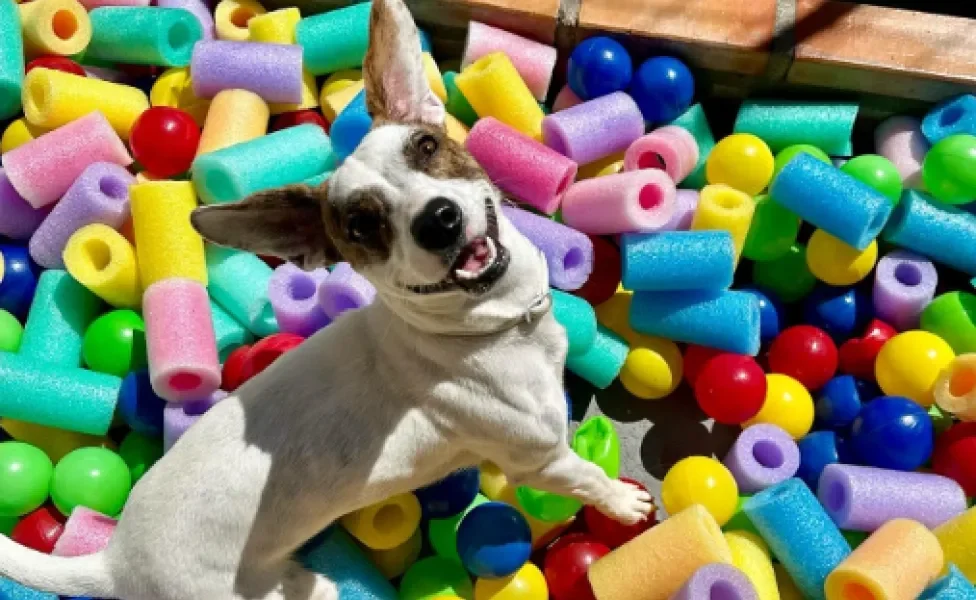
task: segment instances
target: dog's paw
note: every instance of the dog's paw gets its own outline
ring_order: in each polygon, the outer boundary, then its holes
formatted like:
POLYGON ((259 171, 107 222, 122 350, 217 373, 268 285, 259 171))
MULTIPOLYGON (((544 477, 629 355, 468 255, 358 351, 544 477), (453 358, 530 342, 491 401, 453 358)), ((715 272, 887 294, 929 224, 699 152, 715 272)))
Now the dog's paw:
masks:
POLYGON ((596 507, 602 513, 625 525, 633 525, 647 517, 655 508, 652 496, 646 491, 629 483, 614 479, 611 483, 611 490, 604 504, 596 507))

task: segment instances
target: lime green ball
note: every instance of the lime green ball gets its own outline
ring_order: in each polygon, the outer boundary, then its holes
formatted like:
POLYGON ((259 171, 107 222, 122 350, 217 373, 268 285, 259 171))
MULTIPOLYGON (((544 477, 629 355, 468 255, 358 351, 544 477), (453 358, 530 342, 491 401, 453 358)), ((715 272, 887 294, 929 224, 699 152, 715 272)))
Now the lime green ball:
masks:
POLYGON ((0 309, 0 351, 13 353, 19 350, 20 345, 23 332, 23 328, 19 321, 11 314, 7 310, 0 309))
POLYGON ((936 199, 949 204, 963 204, 971 202, 976 198, 976 135, 960 134, 947 137, 934 145, 925 156, 922 171, 925 187, 936 199))
POLYGON ((748 259, 756 261, 767 261, 779 258, 788 253, 795 242, 800 231, 801 221, 797 215, 773 200, 766 194, 756 197, 754 213, 743 249, 742 255, 748 259))
POLYGON ((760 535, 758 531, 743 510, 743 504, 753 496, 750 495, 741 495, 738 500, 736 510, 733 514, 732 518, 722 527, 722 531, 745 531, 756 535, 760 535))
POLYGON ((448 518, 440 519, 431 519, 428 528, 428 538, 435 553, 439 556, 452 560, 457 563, 461 564, 461 559, 457 551, 456 545, 458 528, 462 519, 475 507, 488 502, 488 498, 479 493, 469 506, 459 514, 448 518))
POLYGON ((107 515, 116 515, 121 511, 131 490, 132 482, 129 467, 119 455, 107 449, 92 447, 76 449, 62 458, 55 468, 51 485, 51 495, 56 508, 65 515, 69 515, 76 506, 83 506, 107 515))
POLYGON ((43 451, 29 444, 15 441, 0 442, 0 517, 18 517, 31 512, 41 506, 48 498, 53 467, 51 460, 43 451))
POLYGON ((14 528, 17 524, 19 520, 17 517, 0 517, 0 533, 9 537, 11 535, 14 528))
POLYGON ((521 486, 516 489, 516 496, 517 500, 526 513, 540 520, 548 522, 562 522, 576 514, 582 507, 582 503, 573 498, 552 493, 525 486, 521 486))
POLYGON ((164 455, 162 438, 146 436, 136 432, 132 432, 125 437, 119 448, 119 455, 129 468, 133 486, 148 470, 151 466, 164 455))
POLYGON ((883 156, 868 154, 855 157, 842 166, 841 170, 852 177, 873 188, 891 200, 896 207, 902 195, 903 188, 901 176, 894 164, 883 156))
POLYGON ((829 156, 822 150, 815 146, 807 144, 798 144, 782 149, 776 156, 774 162, 774 177, 794 158, 802 152, 806 153, 819 160, 828 164, 832 164, 829 156))
POLYGON ((122 377, 131 371, 147 368, 145 333, 144 320, 132 310, 123 309, 107 313, 98 318, 88 328, 83 339, 83 356, 85 363, 91 370, 122 377))
POLYGON ((807 266, 805 245, 794 243, 786 254, 774 260, 753 263, 752 278, 754 285, 762 290, 773 294, 785 303, 793 303, 798 301, 810 293, 816 285, 817 281, 807 266))
POLYGON ((460 564, 439 556, 434 556, 418 561, 408 569, 401 580, 399 592, 399 600, 431 600, 445 596, 457 596, 466 600, 474 600, 474 588, 468 573, 460 564))

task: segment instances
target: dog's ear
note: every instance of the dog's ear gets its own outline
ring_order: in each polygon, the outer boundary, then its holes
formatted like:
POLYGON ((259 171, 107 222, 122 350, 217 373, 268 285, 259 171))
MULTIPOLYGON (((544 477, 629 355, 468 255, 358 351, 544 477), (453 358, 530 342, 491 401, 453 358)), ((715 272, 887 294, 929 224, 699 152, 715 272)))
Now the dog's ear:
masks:
POLYGON ((323 213, 327 192, 327 185, 314 188, 306 185, 293 185, 257 193, 239 202, 213 205, 197 208, 191 215, 192 226, 207 240, 215 244, 241 249, 258 254, 278 257, 293 262, 306 269, 310 269, 339 262, 340 257, 335 245, 327 233, 323 213))
POLYGON ((367 107, 371 115, 380 120, 408 123, 420 123, 441 127, 445 124, 445 106, 431 89, 425 74, 418 30, 408 9, 402 0, 374 0, 372 5, 369 47, 364 61, 363 70, 367 107))

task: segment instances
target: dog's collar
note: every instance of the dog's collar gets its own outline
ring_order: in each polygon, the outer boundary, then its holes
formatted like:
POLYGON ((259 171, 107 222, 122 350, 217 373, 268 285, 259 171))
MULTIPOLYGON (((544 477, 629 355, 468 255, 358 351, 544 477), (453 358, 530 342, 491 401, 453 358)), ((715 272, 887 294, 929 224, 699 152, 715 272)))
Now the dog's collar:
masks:
POLYGON ((496 328, 488 330, 462 330, 451 332, 443 332, 440 334, 457 337, 477 337, 495 335, 507 331, 524 324, 531 324, 539 320, 552 310, 553 302, 551 292, 547 286, 546 290, 536 295, 524 312, 520 315, 507 320, 496 328))

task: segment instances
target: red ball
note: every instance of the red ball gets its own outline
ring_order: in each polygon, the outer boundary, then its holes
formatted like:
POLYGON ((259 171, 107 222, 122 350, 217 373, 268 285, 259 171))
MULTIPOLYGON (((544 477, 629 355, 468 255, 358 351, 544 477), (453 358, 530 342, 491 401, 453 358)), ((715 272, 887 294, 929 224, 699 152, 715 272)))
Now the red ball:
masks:
POLYGON ((858 378, 870 381, 875 380, 875 363, 882 346, 898 333, 893 327, 878 319, 873 319, 867 326, 865 334, 860 338, 852 338, 842 344, 839 350, 839 369, 841 373, 852 375, 858 378))
POLYGON ((717 422, 729 425, 739 425, 758 414, 762 407, 766 396, 767 384, 764 371, 752 357, 726 353, 715 357, 708 361, 697 376, 694 388, 696 400, 703 411, 717 422))
POLYGON ((619 249, 611 242, 601 237, 595 236, 590 236, 594 251, 594 264, 592 273, 586 283, 573 293, 584 299, 593 306, 597 306, 611 298, 616 292, 621 281, 622 273, 621 269, 622 265, 619 249))
POLYGON ((830 336, 821 329, 806 325, 801 325, 787 328, 772 342, 768 354, 768 363, 771 372, 787 375, 795 379, 810 391, 817 390, 827 383, 836 373, 838 365, 838 350, 830 336))
POLYGON ((68 58, 60 56, 43 56, 30 61, 25 67, 25 74, 30 72, 33 68, 42 68, 60 71, 84 77, 88 77, 86 71, 76 62, 68 58))
POLYGON ((723 353, 721 350, 697 345, 688 345, 684 353, 683 360, 683 368, 685 381, 693 388, 699 374, 707 362, 723 353))
POLYGON ((954 480, 962 487, 968 497, 976 496, 976 439, 976 422, 962 422, 954 425, 937 438, 932 459, 932 467, 934 472, 954 480))
POLYGON ((151 175, 161 178, 171 177, 186 172, 190 167, 198 149, 201 134, 200 129, 189 114, 179 109, 167 107, 153 107, 142 113, 133 126, 130 136, 130 146, 134 157, 151 175))
MULTIPOLYGON (((611 548, 616 548, 639 535, 657 523, 656 516, 654 512, 640 522, 630 526, 622 524, 613 519, 602 514, 592 506, 586 505, 583 510, 583 519, 589 533, 602 543, 611 548)), ((646 490, 644 485, 630 478, 620 477, 621 481, 627 482, 646 490)))
POLYGON ((222 369, 222 380, 221 389, 230 392, 235 391, 244 381, 242 370, 248 356, 251 346, 244 345, 234 349, 224 362, 222 369))
POLYGON ((275 117, 269 130, 273 132, 303 124, 314 124, 320 126, 327 134, 329 130, 329 125, 325 118, 317 111, 310 109, 296 111, 283 113, 275 117))
POLYGON ((241 368, 241 384, 262 372, 283 354, 299 346, 306 339, 301 336, 289 333, 277 333, 255 343, 248 352, 241 368))
POLYGON ((559 539, 546 554, 543 565, 543 570, 552 600, 596 600, 587 576, 588 568, 600 558, 610 553, 611 549, 587 534, 570 534, 559 539))
POLYGON ((46 554, 50 554, 53 550, 56 543, 63 533, 64 529, 64 518, 58 510, 51 506, 45 505, 23 517, 14 528, 10 538, 20 544, 46 554))

